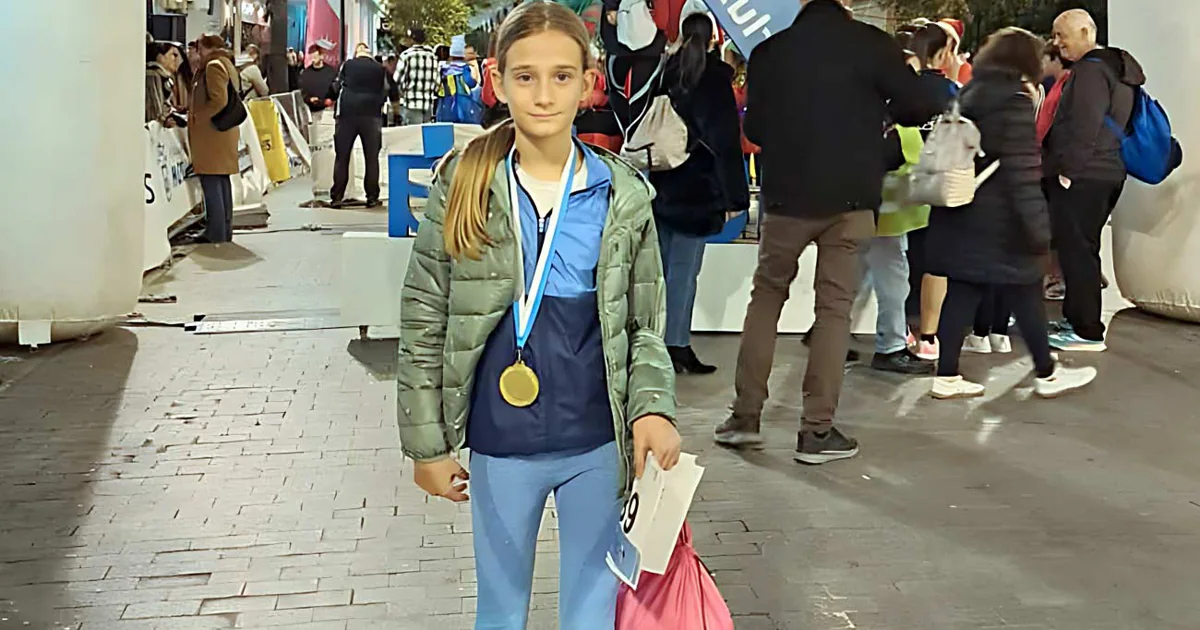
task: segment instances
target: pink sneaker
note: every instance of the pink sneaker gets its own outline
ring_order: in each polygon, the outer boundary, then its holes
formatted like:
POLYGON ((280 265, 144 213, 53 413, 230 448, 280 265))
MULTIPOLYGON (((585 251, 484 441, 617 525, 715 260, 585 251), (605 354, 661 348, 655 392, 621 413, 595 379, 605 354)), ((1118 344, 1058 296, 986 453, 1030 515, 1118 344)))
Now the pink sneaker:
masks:
POLYGON ((919 358, 928 361, 937 361, 940 355, 940 343, 936 340, 932 342, 924 341, 919 341, 915 353, 919 358))

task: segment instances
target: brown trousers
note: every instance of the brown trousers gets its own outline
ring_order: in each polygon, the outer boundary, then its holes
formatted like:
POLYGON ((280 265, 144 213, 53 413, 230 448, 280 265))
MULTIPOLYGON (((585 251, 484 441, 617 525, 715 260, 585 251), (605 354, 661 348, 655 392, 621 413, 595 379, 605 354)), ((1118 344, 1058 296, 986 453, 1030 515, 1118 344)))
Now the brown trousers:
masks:
POLYGON ((768 381, 773 364, 779 318, 799 269, 799 258, 809 244, 815 242, 818 248, 815 282, 815 322, 812 329, 810 353, 803 384, 804 406, 801 431, 825 432, 832 426, 843 382, 845 358, 849 348, 852 309, 860 278, 859 248, 875 234, 874 213, 868 209, 821 218, 799 218, 767 214, 761 228, 758 265, 753 280, 753 287, 742 335, 735 382, 736 398, 733 407, 734 418, 747 430, 757 430, 763 407, 768 397, 768 381))

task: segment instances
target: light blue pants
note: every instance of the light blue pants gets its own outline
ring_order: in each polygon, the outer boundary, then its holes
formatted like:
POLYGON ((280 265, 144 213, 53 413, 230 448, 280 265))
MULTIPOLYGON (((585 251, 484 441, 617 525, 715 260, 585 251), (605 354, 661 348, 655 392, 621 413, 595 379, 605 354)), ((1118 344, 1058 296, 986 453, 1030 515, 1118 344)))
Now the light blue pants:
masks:
POLYGON ((863 248, 862 253, 865 272, 858 296, 859 306, 868 299, 873 288, 876 295, 878 306, 875 349, 876 354, 891 354, 907 348, 907 324, 905 306, 910 290, 906 235, 892 237, 874 237, 863 248))
POLYGON ((589 630, 614 627, 618 582, 604 561, 616 534, 621 505, 618 496, 618 453, 615 442, 583 454, 551 454, 529 457, 490 457, 473 453, 470 459, 470 488, 478 589, 476 630, 526 630, 531 595, 537 537, 547 497, 553 492, 558 516, 560 561, 559 627, 563 630, 589 630))
POLYGON ((664 340, 666 345, 672 347, 685 347, 690 345, 691 328, 698 277, 702 265, 707 238, 680 233, 658 221, 657 225, 666 287, 667 320, 664 340))

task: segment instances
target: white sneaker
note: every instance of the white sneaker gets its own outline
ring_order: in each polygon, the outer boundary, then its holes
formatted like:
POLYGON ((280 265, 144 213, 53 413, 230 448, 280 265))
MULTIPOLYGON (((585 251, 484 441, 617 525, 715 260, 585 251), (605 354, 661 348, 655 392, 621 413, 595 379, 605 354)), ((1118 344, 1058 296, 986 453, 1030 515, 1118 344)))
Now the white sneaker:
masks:
POLYGON ((993 334, 989 336, 990 346, 993 353, 1007 354, 1012 352, 1012 347, 1011 338, 1007 335, 993 334))
POLYGON ((964 339, 963 348, 964 352, 979 354, 989 354, 993 352, 989 337, 983 336, 978 336, 974 334, 970 334, 964 339))
POLYGON ((919 340, 917 344, 914 352, 920 359, 928 361, 937 361, 940 355, 940 342, 936 339, 932 342, 919 340))
POLYGON ((983 385, 965 380, 961 375, 952 377, 935 377, 932 388, 931 395, 934 399, 944 400, 982 397, 987 390, 983 385))
POLYGON ((1097 377, 1097 370, 1092 367, 1069 368, 1058 365, 1052 375, 1046 378, 1037 378, 1035 384, 1035 393, 1042 398, 1054 398, 1084 387, 1092 382, 1097 377))

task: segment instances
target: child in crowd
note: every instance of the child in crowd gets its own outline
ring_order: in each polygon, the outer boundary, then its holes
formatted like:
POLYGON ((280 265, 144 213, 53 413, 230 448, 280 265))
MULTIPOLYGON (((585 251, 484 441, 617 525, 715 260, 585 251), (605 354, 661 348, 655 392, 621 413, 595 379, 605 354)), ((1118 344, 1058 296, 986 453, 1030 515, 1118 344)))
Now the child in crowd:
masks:
MULTIPOLYGON (((942 23, 929 23, 920 28, 913 34, 910 45, 919 62, 921 81, 935 98, 939 99, 942 111, 948 108, 958 93, 960 85, 950 78, 957 76, 961 59, 958 52, 958 41, 950 27, 942 23)), ((921 275, 921 307, 919 336, 916 341, 916 356, 927 361, 938 360, 940 351, 937 335, 940 314, 947 289, 947 282, 944 276, 926 272, 921 275)), ((910 245, 920 259, 916 267, 927 272, 927 260, 930 255, 925 239, 927 231, 919 230, 909 235, 910 245)), ((923 137, 927 137, 932 128, 934 120, 922 130, 923 137)))
POLYGON ((640 476, 649 452, 667 470, 679 460, 680 438, 674 424, 674 371, 663 340, 665 319, 664 284, 649 187, 640 174, 608 152, 586 146, 572 138, 572 122, 597 78, 584 25, 574 13, 557 3, 529 2, 512 11, 499 30, 493 86, 513 115, 440 164, 416 241, 403 291, 398 392, 400 436, 404 453, 415 460, 415 482, 431 495, 467 502, 465 483, 469 477, 478 589, 476 629, 517 630, 526 628, 539 526, 548 494, 554 493, 560 532, 560 628, 571 630, 614 627, 618 582, 604 560, 617 533, 618 514, 630 471, 640 476), (453 456, 464 444, 471 449, 469 475, 453 456))

